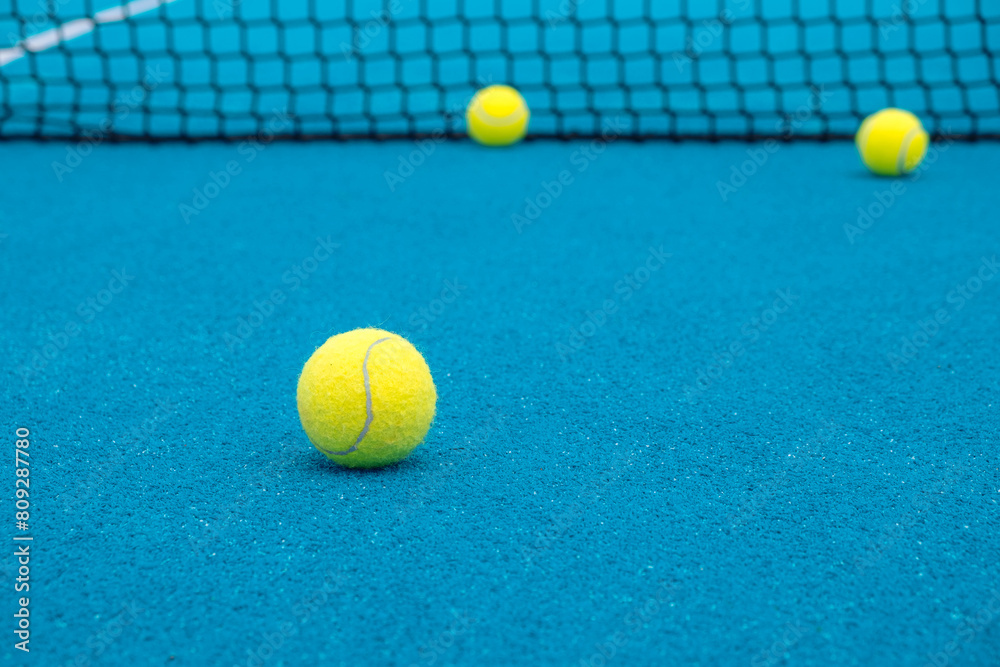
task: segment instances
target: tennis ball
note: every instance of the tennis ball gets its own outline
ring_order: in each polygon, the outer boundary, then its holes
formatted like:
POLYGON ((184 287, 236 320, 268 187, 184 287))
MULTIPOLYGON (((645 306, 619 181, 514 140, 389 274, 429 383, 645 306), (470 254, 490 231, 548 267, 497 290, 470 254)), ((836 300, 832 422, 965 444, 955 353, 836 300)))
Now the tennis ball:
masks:
POLYGON ((301 423, 311 443, 335 463, 352 468, 374 468, 401 461, 425 438, 435 414, 436 392, 429 368, 421 355, 408 341, 396 334, 367 327, 333 336, 314 352, 304 366, 297 387, 297 404, 301 423))
POLYGON ((530 115, 529 110, 522 96, 514 88, 503 85, 492 85, 477 92, 471 101, 466 112, 466 118, 469 135, 479 143, 489 146, 508 146, 521 140, 526 133, 530 115))
POLYGON ((887 108, 869 116, 862 123, 855 138, 856 146, 865 165, 874 173, 885 176, 897 176, 911 171, 921 163, 928 146, 929 138, 920 121, 915 115, 907 111, 895 108, 887 108))

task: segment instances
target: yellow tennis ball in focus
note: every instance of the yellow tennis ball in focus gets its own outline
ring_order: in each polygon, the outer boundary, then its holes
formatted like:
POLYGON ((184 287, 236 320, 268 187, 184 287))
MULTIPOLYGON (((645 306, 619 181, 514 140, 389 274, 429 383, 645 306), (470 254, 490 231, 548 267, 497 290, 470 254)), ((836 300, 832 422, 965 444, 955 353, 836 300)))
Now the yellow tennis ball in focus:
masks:
POLYGON ((525 136, 530 118, 530 113, 526 102, 517 90, 505 85, 491 85, 477 92, 471 101, 466 112, 466 118, 469 135, 479 143, 489 146, 507 146, 518 142, 525 136))
POLYGON ((297 386, 297 405, 302 426, 313 445, 336 463, 351 468, 376 468, 400 461, 424 440, 435 415, 436 391, 429 368, 420 353, 400 335, 368 327, 333 336, 314 352, 304 366, 297 386))
POLYGON ((874 173, 885 176, 897 176, 911 171, 919 165, 925 155, 930 138, 918 118, 910 112, 895 108, 887 108, 869 116, 862 123, 855 137, 856 146, 865 165, 874 173))

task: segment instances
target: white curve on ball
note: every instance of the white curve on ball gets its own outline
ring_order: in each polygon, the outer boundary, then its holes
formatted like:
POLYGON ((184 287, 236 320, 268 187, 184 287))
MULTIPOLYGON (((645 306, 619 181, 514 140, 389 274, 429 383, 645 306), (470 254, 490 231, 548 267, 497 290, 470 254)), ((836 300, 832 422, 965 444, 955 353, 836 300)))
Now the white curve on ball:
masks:
POLYGON ((528 115, 528 111, 524 108, 524 104, 510 114, 502 117, 495 117, 490 115, 479 105, 477 109, 473 112, 477 119, 484 123, 493 127, 504 127, 521 121, 528 115))
POLYGON ((357 450, 359 445, 365 437, 374 418, 373 412, 372 399, 370 380, 367 368, 368 359, 373 348, 377 345, 385 341, 392 340, 389 336, 375 341, 367 348, 362 368, 363 379, 366 397, 366 421, 353 446, 347 450, 338 452, 330 451, 330 454, 339 456, 349 454, 357 450))
POLYGON ((918 127, 915 127, 906 134, 903 140, 897 159, 897 171, 901 174, 907 173, 906 168, 906 160, 911 143, 920 132, 922 128, 918 127))
POLYGON ((867 146, 872 124, 869 122, 863 122, 860 131, 860 135, 857 141, 857 146, 862 156, 863 161, 867 150, 867 146))

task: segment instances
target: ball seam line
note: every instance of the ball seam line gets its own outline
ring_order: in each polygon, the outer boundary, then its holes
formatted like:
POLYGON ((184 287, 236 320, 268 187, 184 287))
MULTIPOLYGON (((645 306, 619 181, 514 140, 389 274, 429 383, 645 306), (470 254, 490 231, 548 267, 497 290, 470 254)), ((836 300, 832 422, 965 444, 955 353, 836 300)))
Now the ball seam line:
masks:
POLYGON ((520 122, 528 116, 528 112, 524 109, 522 104, 522 106, 506 116, 500 117, 492 116, 482 109, 473 110, 472 115, 479 121, 494 128, 503 128, 520 122))
POLYGON ((330 454, 340 456, 349 454, 357 450, 359 445, 365 437, 374 418, 370 380, 368 372, 367 365, 372 349, 377 345, 385 341, 391 340, 391 337, 384 337, 375 341, 367 348, 362 367, 363 380, 366 397, 366 421, 353 446, 347 450, 338 452, 333 451, 329 452, 330 454))
POLYGON ((915 138, 922 129, 919 127, 913 127, 904 138, 897 159, 897 171, 901 174, 906 173, 906 161, 910 146, 915 138))
POLYGON ((871 128, 872 124, 868 118, 862 123, 861 134, 858 141, 858 148, 864 162, 867 164, 867 156, 868 142, 871 132, 871 128))

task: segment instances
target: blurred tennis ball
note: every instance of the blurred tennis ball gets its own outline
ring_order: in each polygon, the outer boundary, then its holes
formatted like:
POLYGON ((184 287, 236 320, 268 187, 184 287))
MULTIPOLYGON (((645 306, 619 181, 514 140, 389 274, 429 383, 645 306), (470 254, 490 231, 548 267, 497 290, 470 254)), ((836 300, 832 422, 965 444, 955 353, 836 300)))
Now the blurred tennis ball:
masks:
POLYGON ((507 146, 518 142, 525 136, 530 118, 530 112, 525 101, 518 91, 507 85, 491 85, 477 92, 470 102, 466 112, 466 118, 469 135, 480 144, 491 146, 507 146))
POLYGON ((869 116, 862 123, 855 137, 856 146, 865 165, 874 173, 885 176, 897 176, 911 171, 919 165, 927 150, 929 138, 920 121, 915 115, 907 111, 895 108, 887 108, 869 116))

